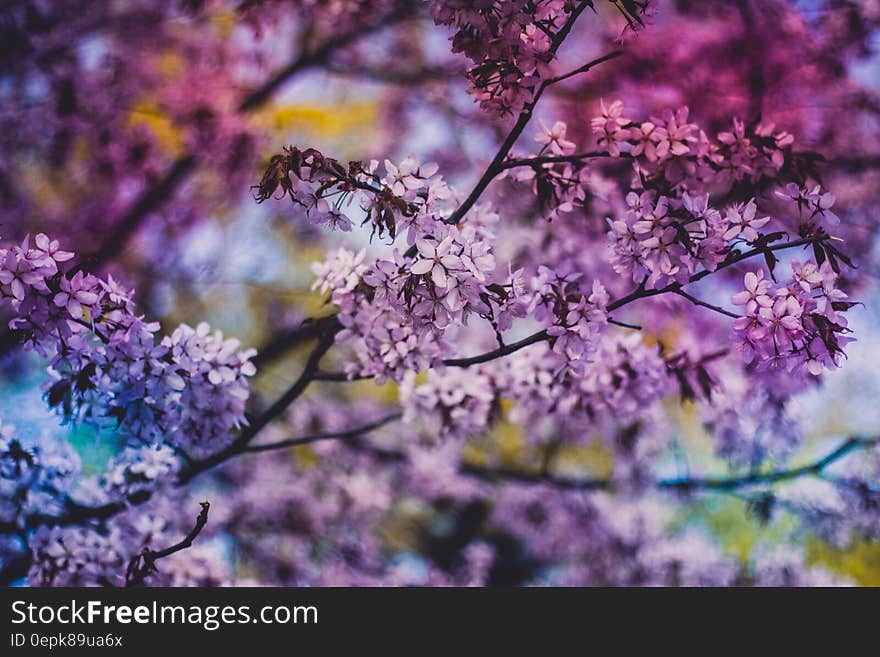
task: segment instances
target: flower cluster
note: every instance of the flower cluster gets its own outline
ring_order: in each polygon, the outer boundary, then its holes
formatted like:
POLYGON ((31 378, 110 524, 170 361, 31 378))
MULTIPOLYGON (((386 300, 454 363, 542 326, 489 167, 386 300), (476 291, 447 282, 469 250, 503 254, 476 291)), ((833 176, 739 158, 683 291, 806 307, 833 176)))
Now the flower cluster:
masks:
MULTIPOLYGON (((586 205, 590 188, 596 181, 597 167, 590 166, 590 160, 603 156, 631 158, 634 173, 632 187, 638 195, 650 192, 658 199, 665 197, 680 203, 685 192, 695 197, 710 191, 729 190, 736 184, 752 183, 752 187, 779 184, 779 180, 802 179, 809 168, 810 156, 792 151, 793 136, 786 132, 777 132, 772 124, 746 125, 735 119, 733 132, 720 132, 713 143, 698 125, 690 121, 688 107, 665 111, 662 115, 640 123, 625 116, 623 103, 618 100, 607 106, 602 100, 600 115, 591 120, 592 132, 597 135, 598 152, 576 153, 575 144, 566 138, 567 125, 559 120, 549 129, 542 123, 535 141, 543 146, 539 152, 508 159, 507 166, 514 169, 511 175, 514 179, 532 183, 533 191, 551 221, 560 212, 569 213, 576 207, 586 205)), ((798 206, 809 206, 811 217, 826 213, 834 197, 812 188, 808 202, 807 192, 791 182, 785 193, 794 199, 801 198, 798 206), (818 206, 820 196, 825 207, 818 206)), ((737 198, 741 205, 730 210, 749 208, 750 198, 737 198)), ((744 237, 751 242, 753 231, 744 231, 744 237)), ((744 230, 755 218, 748 217, 744 230)), ((738 217, 729 219, 736 224, 738 217)))
POLYGON ((33 585, 46 586, 76 586, 106 584, 105 580, 121 585, 127 564, 125 540, 118 530, 104 534, 92 528, 72 527, 49 527, 43 526, 35 533, 30 542, 34 557, 28 576, 33 585))
POLYGON ((531 166, 516 166, 510 174, 515 181, 531 183, 532 189, 547 217, 551 221, 561 213, 569 213, 585 203, 591 173, 582 161, 565 159, 575 153, 576 144, 566 138, 567 126, 563 121, 557 121, 550 129, 540 120, 539 131, 534 137, 534 141, 542 146, 538 152, 519 158, 509 158, 507 165, 511 166, 518 161, 531 161, 531 166))
POLYGON ((434 0, 431 5, 431 12, 436 24, 450 26, 457 30, 452 39, 452 51, 464 53, 475 64, 467 72, 470 92, 485 110, 504 115, 519 112, 531 98, 535 88, 547 74, 549 65, 555 55, 556 35, 566 22, 572 10, 572 3, 565 0, 540 0, 536 2, 482 3, 470 3, 457 0, 434 0))
POLYGON ((820 267, 812 260, 801 263, 795 259, 792 263, 793 276, 785 285, 777 286, 765 278, 763 269, 744 274, 744 289, 733 296, 732 303, 744 308, 744 315, 733 322, 733 328, 741 343, 746 361, 755 364, 758 369, 783 368, 789 370, 805 370, 813 375, 818 375, 825 369, 833 369, 839 366, 844 346, 852 340, 844 335, 849 332, 843 312, 854 304, 846 301, 847 295, 835 287, 839 278, 827 260, 820 267))
POLYGON ((748 465, 786 458, 802 441, 803 433, 789 412, 787 402, 792 390, 799 385, 797 377, 791 377, 786 370, 767 371, 762 374, 767 385, 756 391, 754 384, 754 374, 749 375, 742 366, 741 359, 731 358, 717 365, 717 381, 706 398, 697 400, 701 421, 711 434, 715 452, 732 464, 748 465))
POLYGON ((680 200, 657 194, 653 189, 641 193, 629 192, 626 197, 627 209, 619 219, 608 219, 611 259, 615 272, 632 277, 633 282, 644 282, 648 289, 661 288, 673 282, 685 283, 700 267, 712 272, 723 262, 737 241, 756 242, 760 236, 757 230, 769 223, 770 217, 756 217, 757 207, 754 200, 730 206, 723 213, 709 205, 709 195, 691 197, 686 191, 680 200))
POLYGON ((25 344, 50 357, 50 371, 54 380, 47 392, 48 403, 68 419, 101 423, 114 422, 126 437, 152 443, 167 443, 204 450, 231 439, 231 432, 244 422, 244 412, 249 393, 247 378, 256 372, 250 359, 254 351, 238 351, 238 340, 224 340, 220 332, 210 333, 206 323, 194 329, 184 325, 162 339, 157 338, 158 324, 150 323, 136 313, 131 293, 111 278, 103 280, 75 268, 64 268, 74 255, 60 249, 58 242, 40 234, 31 242, 26 238, 22 244, 0 249, 0 299, 8 301, 15 315, 8 325, 23 337, 25 344))
POLYGON ((788 165, 794 168, 805 165, 806 160, 791 149, 795 139, 790 133, 776 130, 775 125, 759 123, 746 125, 738 119, 734 119, 732 131, 721 132, 714 143, 699 126, 691 121, 688 107, 664 111, 661 116, 640 122, 625 116, 623 103, 618 100, 607 106, 602 102, 600 115, 592 119, 591 126, 600 147, 615 157, 623 155, 635 159, 634 166, 641 185, 667 192, 672 189, 693 189, 699 184, 711 183, 720 187, 743 181, 759 184, 768 180, 777 181, 788 165))
POLYGON ((839 225, 840 219, 831 209, 835 201, 834 195, 829 192, 823 191, 820 185, 813 185, 809 190, 794 183, 788 183, 783 190, 777 190, 775 193, 777 197, 787 202, 794 202, 798 208, 798 214, 801 226, 801 231, 809 234, 818 227, 828 230, 839 225))
MULTIPOLYGON (((37 586, 125 586, 126 572, 131 559, 145 548, 163 549, 178 542, 187 530, 169 519, 180 515, 170 497, 160 502, 113 517, 105 526, 41 526, 31 537, 29 543, 34 558, 27 576, 31 584, 37 586)), ((176 553, 157 564, 157 569, 147 577, 147 584, 157 586, 219 586, 229 581, 229 574, 217 550, 202 544, 176 553)))
POLYGON ((594 50, 619 35, 603 18, 618 10, 632 31, 644 26, 648 0, 568 0, 432 0, 425 7, 467 60, 472 107, 458 106, 455 58, 438 57, 436 38, 411 29, 420 4, 401 0, 234 0, 230 3, 139 0, 135 3, 29 2, 0 17, 0 60, 7 64, 0 97, 0 222, 19 244, 0 244, 0 352, 21 343, 44 358, 3 358, 4 395, 17 395, 28 367, 50 365, 45 399, 77 438, 67 443, 31 425, 0 426, 0 581, 50 585, 124 585, 133 557, 177 544, 192 528, 185 483, 203 471, 199 491, 222 496, 206 532, 193 546, 162 559, 147 585, 226 584, 231 547, 242 584, 353 585, 805 585, 841 583, 821 569, 823 542, 839 548, 880 537, 880 453, 869 413, 845 413, 850 437, 805 444, 830 425, 811 421, 798 394, 830 394, 820 373, 841 363, 848 338, 849 298, 871 267, 851 268, 872 246, 876 125, 865 102, 865 81, 844 74, 869 48, 878 26, 876 11, 849 2, 845 21, 809 16, 786 0, 764 0, 774 37, 748 4, 713 1, 667 3, 621 58, 594 50), (326 254, 312 271, 334 314, 300 324, 307 308, 278 302, 289 268, 272 266, 285 249, 213 249, 221 228, 260 242, 280 226, 249 213, 215 222, 236 200, 263 137, 300 119, 309 95, 342 88, 345 102, 367 89, 370 129, 358 146, 379 159, 342 163, 312 148, 289 147, 271 159, 255 191, 260 202, 279 192, 313 228, 281 233, 326 254), (243 262, 260 278, 218 303, 246 302, 268 347, 262 363, 317 337, 297 382, 230 444, 246 417, 253 354, 198 321, 166 329, 140 315, 128 286, 93 274, 124 251, 125 276, 176 317, 190 284, 240 283, 243 262), (775 544, 745 551, 726 534, 733 508, 750 524, 788 516, 773 532, 775 544), (639 108, 692 105, 632 118, 621 102, 601 103, 595 119, 580 101, 605 88, 621 89, 639 108), (84 423, 114 452, 103 472, 79 465, 84 423), (272 102, 291 78, 307 68, 315 79, 294 108, 272 102), (20 242, 34 227, 87 245, 82 265, 45 234, 20 242), (376 390, 326 383, 349 377, 398 383, 376 390), (588 65, 557 75, 556 52, 588 65), (466 195, 451 189, 445 180, 479 181, 466 195), (796 150, 792 130, 823 154, 796 150), (553 119, 547 119, 536 98, 551 100, 553 119), (520 114, 505 138, 503 117, 520 114), (762 45, 742 58, 743 42, 762 45))
POLYGON ((480 237, 473 225, 453 226, 437 223, 434 235, 426 235, 416 240, 413 258, 402 256, 396 249, 389 258, 376 259, 371 265, 364 264, 364 255, 341 250, 330 260, 312 266, 318 277, 313 286, 331 292, 330 300, 340 308, 339 319, 344 328, 337 336, 338 341, 352 341, 359 362, 348 364, 348 374, 400 380, 407 368, 416 371, 429 367, 450 352, 442 338, 450 327, 466 324, 470 315, 475 314, 500 323, 512 313, 522 312, 511 302, 515 291, 513 283, 499 284, 495 282, 495 261, 489 241, 480 237))
POLYGON ((501 393, 514 400, 525 413, 554 414, 562 418, 579 416, 592 418, 609 417, 622 422, 640 415, 652 404, 668 392, 669 381, 665 362, 658 353, 657 348, 644 345, 639 335, 616 335, 608 334, 594 349, 589 360, 583 361, 578 368, 567 367, 567 359, 549 347, 533 347, 517 353, 507 361, 505 371, 499 375, 501 393))
POLYGON ((429 370, 425 383, 417 384, 415 373, 408 373, 400 386, 400 398, 404 411, 404 421, 412 423, 416 418, 430 421, 435 434, 444 437, 465 437, 479 433, 485 430, 497 405, 497 400, 492 378, 487 374, 455 368, 447 368, 443 371, 429 370))
POLYGON ((344 210, 355 204, 363 213, 362 225, 369 223, 374 234, 382 237, 387 233, 392 242, 402 227, 408 228, 409 244, 430 227, 439 211, 438 204, 450 198, 451 192, 441 177, 436 175, 437 164, 420 164, 412 155, 397 165, 388 160, 384 161, 385 176, 378 175, 378 160, 367 163, 352 160, 347 166, 313 148, 301 150, 295 147, 285 147, 283 154, 273 156, 259 184, 255 186, 257 202, 268 200, 280 187, 282 196, 289 196, 291 201, 304 208, 311 223, 349 232, 354 224, 344 210))
POLYGON ((128 447, 113 458, 109 464, 103 478, 104 487, 109 492, 124 498, 130 497, 140 492, 154 490, 160 482, 170 477, 179 469, 180 463, 174 449, 167 445, 128 447))
POLYGON ((250 360, 256 353, 255 349, 240 351, 241 342, 235 338, 225 339, 220 331, 211 332, 207 323, 200 323, 195 329, 185 324, 180 325, 171 335, 163 338, 161 345, 167 352, 167 358, 172 362, 173 372, 165 377, 175 392, 171 394, 177 412, 167 413, 169 419, 159 423, 160 427, 164 424, 171 443, 179 445, 192 445, 200 449, 213 449, 229 439, 233 431, 245 423, 244 413, 249 394, 248 378, 256 374, 256 368, 250 360))
POLYGON ((444 340, 445 333, 451 328, 465 325, 473 314, 485 318, 499 331, 509 328, 514 317, 523 316, 526 310, 521 272, 514 272, 504 279, 498 279, 493 248, 495 237, 492 226, 498 217, 482 205, 458 225, 445 222, 437 203, 451 193, 438 177, 426 184, 424 176, 435 174, 436 167, 424 167, 411 158, 398 165, 385 162, 386 176, 376 180, 385 192, 366 192, 375 201, 376 196, 394 199, 394 211, 383 211, 379 226, 397 226, 395 211, 407 222, 409 249, 403 254, 397 249, 368 263, 364 252, 355 253, 342 248, 326 261, 315 263, 312 268, 317 277, 312 287, 330 295, 330 301, 337 306, 343 330, 338 333, 337 340, 351 342, 358 360, 346 366, 350 376, 374 376, 380 381, 389 377, 400 382, 406 369, 418 371, 438 363, 451 350, 444 340))
POLYGON ((594 281, 588 292, 582 290, 580 283, 582 276, 580 272, 565 272, 540 265, 537 275, 532 282, 534 294, 530 309, 537 321, 549 325, 547 332, 551 339, 552 351, 563 358, 567 366, 581 371, 591 361, 607 323, 606 307, 609 300, 607 292, 599 281, 594 281))

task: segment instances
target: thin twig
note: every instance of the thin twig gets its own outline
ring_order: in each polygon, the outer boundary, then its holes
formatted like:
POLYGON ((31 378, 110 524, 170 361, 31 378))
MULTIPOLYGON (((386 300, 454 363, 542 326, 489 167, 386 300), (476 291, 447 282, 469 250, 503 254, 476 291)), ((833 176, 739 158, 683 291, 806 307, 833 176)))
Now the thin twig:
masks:
POLYGON ((157 571, 155 563, 161 559, 191 547, 195 539, 206 525, 210 506, 209 502, 200 502, 201 510, 191 531, 179 542, 162 550, 154 551, 147 547, 131 559, 128 565, 126 573, 125 587, 130 588, 142 585, 148 576, 157 571))
POLYGON ((605 158, 625 158, 632 157, 627 153, 621 153, 617 156, 613 156, 609 153, 605 151, 593 151, 589 152, 566 155, 541 156, 506 160, 501 166, 502 170, 524 167, 539 167, 545 164, 564 163, 580 163, 588 159, 605 158))
MULTIPOLYGON (((454 367, 466 367, 491 361, 511 354, 528 346, 551 339, 546 328, 519 341, 472 357, 445 359, 443 365, 454 367)), ((696 282, 720 270, 767 251, 779 251, 809 244, 826 239, 826 236, 805 238, 771 247, 758 248, 742 253, 731 255, 713 271, 703 270, 690 277, 688 283, 696 282)), ((678 294, 684 284, 676 282, 661 288, 651 289, 640 286, 632 292, 609 303, 606 308, 609 313, 635 301, 672 292, 678 294)), ((316 380, 340 382, 373 378, 369 375, 361 376, 349 376, 341 372, 320 372, 315 376, 316 380)), ((732 317, 740 317, 717 307, 708 306, 732 317)), ((636 328, 634 324, 627 328, 636 328)), ((708 305, 700 301, 700 305, 708 305)))
POLYGON ((642 326, 618 320, 609 317, 607 320, 609 324, 624 328, 635 330, 642 330, 642 326))
POLYGON ((358 437, 371 432, 401 418, 403 414, 395 413, 362 426, 347 430, 329 433, 322 433, 270 443, 248 446, 244 451, 250 453, 256 453, 304 445, 327 440, 347 440, 358 437))
POLYGON ((704 301, 688 293, 681 289, 677 289, 672 292, 690 301, 696 305, 704 307, 734 319, 739 319, 740 315, 704 301))
MULTIPOLYGON (((686 491, 732 492, 752 485, 772 484, 807 476, 819 476, 828 467, 853 451, 870 447, 880 443, 880 436, 867 438, 851 437, 823 457, 800 467, 729 477, 683 477, 656 480, 653 485, 658 488, 686 491)), ((460 474, 490 482, 509 481, 536 484, 545 484, 555 488, 578 490, 597 490, 614 488, 614 482, 608 478, 574 477, 555 475, 544 470, 532 471, 503 467, 484 466, 470 463, 462 463, 459 469, 460 474)), ((362 443, 352 443, 356 448, 368 452, 384 461, 403 461, 406 457, 403 452, 362 443)))

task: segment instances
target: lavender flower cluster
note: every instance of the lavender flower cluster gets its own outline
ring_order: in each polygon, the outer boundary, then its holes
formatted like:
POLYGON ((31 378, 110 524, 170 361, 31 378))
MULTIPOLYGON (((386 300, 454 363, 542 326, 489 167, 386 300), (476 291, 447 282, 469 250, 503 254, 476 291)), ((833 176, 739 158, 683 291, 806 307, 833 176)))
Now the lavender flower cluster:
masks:
POLYGON ((159 326, 137 314, 131 292, 110 277, 104 280, 69 266, 74 254, 62 250, 58 242, 41 234, 20 244, 0 249, 0 299, 9 304, 15 314, 8 327, 17 332, 26 346, 49 358, 50 383, 47 388, 47 400, 67 422, 88 421, 104 426, 113 425, 134 443, 167 444, 197 452, 215 448, 231 438, 232 432, 244 423, 245 404, 249 396, 248 377, 253 376, 252 351, 239 351, 239 343, 201 324, 195 329, 183 324, 169 336, 157 337, 159 326))

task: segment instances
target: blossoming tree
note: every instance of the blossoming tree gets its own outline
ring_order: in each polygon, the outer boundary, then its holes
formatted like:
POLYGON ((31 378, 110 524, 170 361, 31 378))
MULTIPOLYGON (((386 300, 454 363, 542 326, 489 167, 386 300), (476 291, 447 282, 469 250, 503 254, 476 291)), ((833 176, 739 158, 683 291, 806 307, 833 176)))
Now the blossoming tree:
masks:
POLYGON ((46 407, 71 431, 90 426, 117 448, 99 468, 61 432, 22 431, 7 408, 0 426, 0 563, 5 583, 25 578, 34 585, 382 584, 759 585, 844 583, 796 545, 808 537, 836 547, 877 539, 880 435, 820 436, 817 442, 792 410, 793 401, 845 365, 851 329, 872 251, 871 186, 851 182, 856 173, 875 180, 877 96, 848 72, 867 52, 880 15, 871 3, 589 1, 355 1, 135 2, 116 9, 70 0, 12 3, 0 22, 3 65, 0 282, 8 376, 42 367, 46 407), (278 234, 293 226, 323 253, 310 267, 317 301, 308 315, 266 309, 259 350, 248 349, 187 311, 180 324, 149 294, 135 295, 165 270, 187 274, 173 245, 197 240, 199 228, 251 186, 250 213, 271 205, 278 234), (354 157, 341 157, 321 144, 276 145, 262 112, 297 75, 318 74, 382 85, 379 139, 361 135, 354 157), (758 527, 786 526, 787 537, 736 552, 698 518, 698 508, 730 497, 758 527), (858 97, 859 123, 841 126, 830 103, 858 97), (743 58, 728 56, 735 44, 773 33, 743 58), (286 384, 272 396, 260 382, 268 373, 286 384), (830 101, 796 107, 808 92, 830 101), (452 54, 437 44, 449 35, 452 54))

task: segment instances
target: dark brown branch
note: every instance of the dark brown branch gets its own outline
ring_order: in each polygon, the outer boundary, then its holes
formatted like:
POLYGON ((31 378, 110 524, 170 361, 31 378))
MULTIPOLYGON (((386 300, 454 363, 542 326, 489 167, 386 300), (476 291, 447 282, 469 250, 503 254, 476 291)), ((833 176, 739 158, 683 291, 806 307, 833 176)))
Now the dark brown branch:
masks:
POLYGON ((607 320, 609 324, 617 326, 634 330, 642 330, 642 326, 614 319, 609 317, 607 320))
MULTIPOLYGON (((442 364, 452 367, 466 367, 491 361, 513 353, 533 344, 546 340, 550 337, 545 330, 531 335, 519 341, 507 344, 494 350, 470 357, 445 359, 442 364)), ((340 382, 373 378, 370 376, 349 376, 343 372, 318 372, 315 377, 316 380, 325 381, 335 381, 340 382)))
POLYGON ((212 455, 193 462, 181 471, 178 478, 179 483, 183 485, 199 474, 220 464, 233 457, 246 451, 254 437, 264 428, 282 414, 306 389, 316 379, 320 361, 334 343, 335 335, 341 327, 338 323, 331 329, 323 333, 315 347, 309 356, 302 372, 294 384, 267 409, 253 420, 228 447, 212 455))
POLYGON ((328 433, 322 433, 270 443, 247 446, 245 451, 249 453, 256 453, 304 445, 327 440, 347 440, 360 437, 399 419, 403 416, 399 412, 362 426, 343 431, 328 433))
MULTIPOLYGON (((806 476, 818 476, 828 467, 853 451, 868 448, 880 443, 880 436, 867 438, 851 437, 823 457, 799 467, 731 477, 687 477, 656 480, 653 485, 658 488, 685 491, 731 492, 753 485, 773 484, 806 476)), ((491 482, 513 481, 534 484, 545 484, 556 488, 575 490, 597 490, 613 488, 613 482, 605 478, 584 478, 559 476, 547 472, 522 470, 506 467, 485 466, 463 462, 458 471, 463 475, 491 482)), ((361 442, 351 444, 357 449, 368 452, 380 460, 399 463, 407 458, 402 451, 383 448, 361 442)))
MULTIPOLYGON (((550 337, 545 329, 514 343, 472 357, 447 359, 443 361, 444 365, 455 367, 466 367, 491 361, 509 355, 526 347, 549 339, 550 337)), ((720 270, 738 263, 767 251, 777 251, 806 245, 827 239, 827 236, 805 238, 770 247, 756 248, 745 252, 731 255, 713 271, 705 270, 696 273, 688 279, 688 283, 696 282, 720 270)), ((677 282, 658 289, 646 289, 641 286, 630 294, 610 302, 607 307, 608 312, 616 310, 637 300, 672 292, 679 295, 684 284, 677 282)), ((369 376, 348 377, 344 372, 319 372, 316 376, 316 380, 329 381, 346 381, 373 378, 369 376)), ((700 301, 698 305, 703 305, 735 318, 740 317, 722 309, 700 301)), ((693 300, 697 298, 685 295, 693 300)), ((632 324, 627 328, 636 328, 632 324)))
POLYGON ((126 588, 136 587, 142 585, 147 577, 158 570, 154 564, 161 559, 191 547, 195 539, 201 532, 208 520, 209 502, 200 502, 201 510, 191 531, 179 542, 162 550, 154 551, 147 547, 131 559, 127 567, 125 584, 126 588))
POLYGON ((549 336, 545 330, 531 335, 521 340, 482 354, 473 357, 449 359, 443 361, 445 365, 455 367, 468 367, 472 365, 483 363, 511 354, 521 349, 531 345, 546 340, 549 336))
POLYGON ((251 360, 258 370, 270 363, 284 356, 301 344, 316 338, 324 332, 331 329, 338 321, 335 315, 314 319, 307 319, 295 328, 285 330, 273 336, 258 349, 257 353, 251 360))
POLYGON ((632 157, 627 153, 621 153, 617 156, 613 156, 607 152, 601 151, 586 152, 567 155, 543 156, 506 160, 501 166, 502 170, 524 167, 534 167, 541 166, 545 164, 562 163, 581 163, 586 160, 590 159, 605 158, 627 158, 632 157))
POLYGON ((701 306, 734 319, 740 318, 740 315, 704 301, 688 293, 681 289, 677 289, 672 292, 688 300, 696 305, 701 306))

